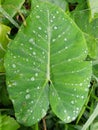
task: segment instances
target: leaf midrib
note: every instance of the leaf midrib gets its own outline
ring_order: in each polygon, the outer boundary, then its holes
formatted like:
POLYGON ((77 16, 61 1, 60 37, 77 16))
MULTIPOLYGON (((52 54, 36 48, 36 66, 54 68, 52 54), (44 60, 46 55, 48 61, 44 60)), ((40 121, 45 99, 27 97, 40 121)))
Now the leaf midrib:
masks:
POLYGON ((51 30, 49 16, 49 10, 47 10, 48 22, 47 30, 48 42, 48 57, 47 70, 47 80, 50 81, 50 48, 51 34, 51 30))

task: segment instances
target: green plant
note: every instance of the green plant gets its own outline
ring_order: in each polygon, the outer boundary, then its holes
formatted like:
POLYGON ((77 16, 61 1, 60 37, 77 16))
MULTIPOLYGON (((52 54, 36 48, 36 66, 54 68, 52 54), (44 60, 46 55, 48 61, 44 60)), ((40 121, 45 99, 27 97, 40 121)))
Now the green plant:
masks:
MULTIPOLYGON (((30 129, 37 130, 42 128, 39 125, 43 122, 44 130, 48 129, 65 130, 72 130, 76 129, 78 130, 91 127, 91 129, 95 128, 97 123, 91 123, 97 115, 93 112, 94 117, 92 121, 90 116, 94 109, 98 100, 96 91, 98 87, 97 88, 98 79, 97 70, 98 66, 97 53, 98 36, 97 34, 98 30, 97 26, 98 26, 97 8, 91 1, 79 0, 81 1, 73 0, 59 0, 55 1, 49 0, 26 0, 23 6, 22 5, 24 1, 23 0, 16 4, 12 1, 5 1, 1 1, 0 11, 1 13, 1 22, 0 26, 4 27, 0 36, 1 43, 4 47, 5 51, 1 48, 1 52, 3 52, 2 59, 2 64, 0 72, 0 92, 2 95, 5 94, 5 99, 1 98, 0 102, 2 107, 7 105, 11 105, 11 109, 15 110, 15 115, 7 110, 5 109, 1 109, 2 114, 6 113, 7 115, 11 115, 15 116, 18 122, 27 127, 22 127, 21 125, 20 129, 30 129), (11 33, 9 38, 13 38, 9 44, 6 52, 7 45, 9 40, 7 33, 14 25, 19 30, 16 34, 14 39, 11 33), (2 77, 4 77, 4 73, 6 75, 7 91, 8 89, 9 96, 13 104, 14 108, 12 108, 12 105, 9 100, 5 85, 2 81, 2 77), (10 4, 15 8, 9 9, 7 8, 10 4), (83 125, 88 118, 87 122, 82 129, 81 123, 83 125), (22 19, 23 23, 21 26, 21 21, 22 19), (74 121, 75 125, 71 122, 74 121), (3 59, 5 54, 5 60, 3 59), (42 118, 42 122, 40 121, 42 118), (6 24, 7 26, 3 25, 6 24)), ((5 77, 3 81, 5 82, 5 77)), ((97 0, 96 3, 97 6, 97 0)))
POLYGON ((28 26, 26 28, 24 25, 20 28, 19 32, 12 43, 9 44, 9 48, 6 54, 5 63, 7 82, 8 87, 9 95, 13 102, 15 108, 17 120, 25 125, 32 125, 38 121, 45 116, 50 104, 52 109, 55 114, 65 122, 69 122, 75 119, 80 111, 86 99, 91 76, 91 64, 89 61, 85 61, 87 54, 87 49, 86 45, 85 40, 82 33, 68 16, 58 8, 48 3, 40 3, 42 4, 37 4, 35 8, 27 18, 26 22, 28 26))

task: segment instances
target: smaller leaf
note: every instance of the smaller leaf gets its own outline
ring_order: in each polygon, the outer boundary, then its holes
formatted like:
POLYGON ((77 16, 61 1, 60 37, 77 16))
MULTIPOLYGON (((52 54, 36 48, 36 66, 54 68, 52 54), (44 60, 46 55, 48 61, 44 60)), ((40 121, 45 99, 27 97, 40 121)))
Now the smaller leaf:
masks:
POLYGON ((97 54, 96 43, 96 39, 92 36, 88 34, 85 34, 85 36, 88 48, 88 54, 90 58, 96 59, 97 54))
POLYGON ((5 115, 0 115, 0 130, 17 130, 20 126, 19 125, 15 120, 15 119, 9 116, 5 115))
POLYGON ((93 0, 89 0, 88 3, 89 6, 91 11, 90 10, 91 14, 91 19, 89 20, 95 19, 93 18, 98 18, 98 0, 94 0, 93 2, 93 0))
POLYGON ((0 24, 0 72, 4 72, 4 68, 3 63, 4 62, 3 59, 6 51, 7 45, 10 40, 8 37, 7 33, 11 32, 10 31, 10 27, 6 26, 7 25, 0 24))

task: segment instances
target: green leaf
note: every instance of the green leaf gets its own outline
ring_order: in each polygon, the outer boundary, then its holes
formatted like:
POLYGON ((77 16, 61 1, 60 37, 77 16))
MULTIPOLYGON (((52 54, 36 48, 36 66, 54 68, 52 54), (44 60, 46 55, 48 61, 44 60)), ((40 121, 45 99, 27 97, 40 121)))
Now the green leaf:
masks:
POLYGON ((93 0, 89 0, 88 2, 89 8, 90 6, 91 19, 89 20, 95 19, 93 18, 98 18, 98 0, 94 0, 93 2, 93 0))
POLYGON ((3 130, 17 130, 20 126, 19 125, 15 120, 15 119, 9 116, 5 115, 0 115, 0 129, 3 130))
POLYGON ((88 48, 88 54, 90 58, 96 59, 97 53, 97 51, 96 47, 97 47, 95 38, 92 36, 88 34, 85 34, 85 36, 88 48))
POLYGON ((4 60, 4 56, 7 48, 7 45, 10 39, 8 37, 7 33, 11 32, 10 31, 10 27, 6 26, 7 25, 0 24, 0 72, 4 72, 4 64, 3 66, 4 62, 3 64, 4 60))
POLYGON ((5 60, 6 76, 8 88, 9 95, 12 100, 15 109, 15 113, 17 120, 21 123, 25 125, 30 126, 38 121, 45 116, 50 104, 53 112, 62 120, 67 123, 73 121, 77 117, 83 106, 87 97, 89 88, 89 84, 91 76, 92 71, 91 70, 91 62, 85 60, 87 53, 87 48, 84 36, 83 34, 73 21, 59 8, 57 6, 47 3, 39 3, 34 9, 26 20, 27 25, 26 27, 22 26, 19 31, 16 37, 9 45, 8 50, 6 54, 5 60))
POLYGON ((90 14, 90 10, 88 10, 88 7, 86 2, 84 3, 81 5, 82 4, 78 4, 77 8, 73 11, 72 10, 71 16, 76 23, 82 31, 86 33, 86 34, 85 36, 88 47, 89 53, 88 51, 88 55, 91 56, 89 57, 95 59, 97 56, 97 50, 96 48, 98 36, 98 18, 95 19, 90 22, 89 21, 90 17, 91 18, 90 14))

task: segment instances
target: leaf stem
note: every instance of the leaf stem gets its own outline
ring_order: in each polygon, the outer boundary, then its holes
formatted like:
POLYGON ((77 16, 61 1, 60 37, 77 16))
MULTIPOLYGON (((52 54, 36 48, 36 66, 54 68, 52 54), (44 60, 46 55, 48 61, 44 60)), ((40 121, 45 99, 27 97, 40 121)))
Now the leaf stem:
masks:
POLYGON ((45 117, 42 119, 43 123, 44 130, 47 130, 46 126, 45 117))

